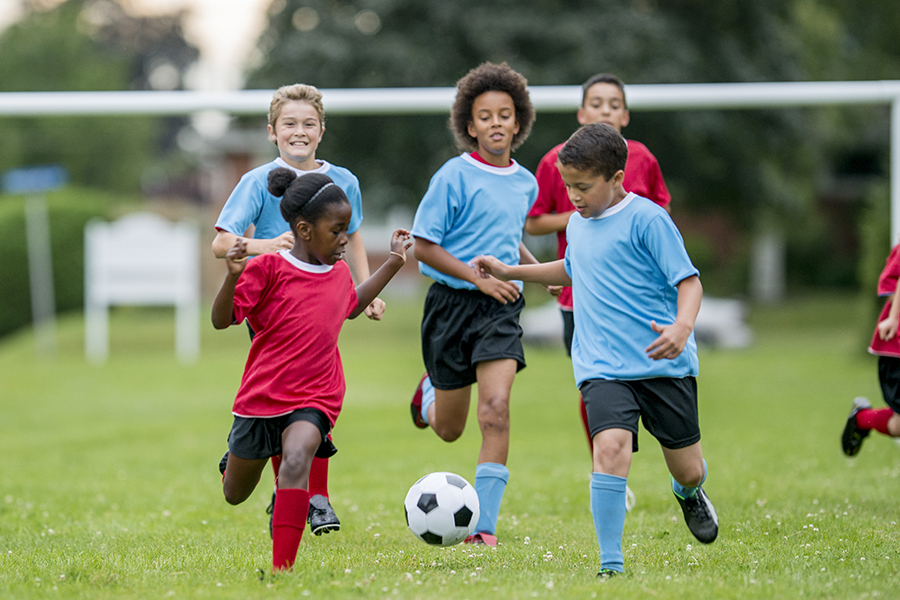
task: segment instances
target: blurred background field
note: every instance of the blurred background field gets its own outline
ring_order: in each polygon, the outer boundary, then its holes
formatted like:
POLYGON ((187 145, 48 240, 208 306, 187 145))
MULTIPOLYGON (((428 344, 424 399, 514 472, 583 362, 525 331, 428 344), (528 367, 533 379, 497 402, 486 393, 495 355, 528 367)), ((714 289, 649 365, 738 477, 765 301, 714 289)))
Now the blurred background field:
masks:
POLYGON ((466 434, 451 445, 410 425, 408 400, 421 371, 417 333, 422 294, 388 295, 385 322, 348 321, 340 341, 349 390, 334 437, 340 451, 332 461, 330 492, 344 529, 325 538, 304 537, 294 574, 258 581, 256 568, 266 569, 271 555, 265 510, 272 487, 268 469, 252 499, 235 508, 222 499, 217 468, 231 420, 229 412, 249 343, 243 326, 217 332, 203 320, 203 357, 191 367, 174 361, 172 312, 160 309, 120 309, 113 311, 109 363, 95 368, 83 358, 83 321, 75 315, 60 322, 57 360, 38 359, 28 329, 0 341, 0 491, 0 596, 9 598, 204 597, 450 598, 493 597, 827 598, 894 597, 900 580, 896 566, 900 544, 896 492, 900 466, 900 445, 874 434, 854 461, 841 455, 838 438, 853 396, 866 395, 880 405, 874 359, 863 353, 852 319, 859 301, 848 295, 816 295, 750 311, 757 343, 743 351, 701 350, 700 400, 704 450, 711 468, 707 489, 720 514, 721 538, 706 548, 690 537, 671 492, 658 444, 643 431, 629 481, 639 501, 625 523, 626 577, 603 585, 596 583, 597 549, 589 509, 589 455, 578 418, 570 365, 560 347, 527 347, 528 367, 518 376, 513 390, 510 480, 498 529, 502 546, 495 550, 462 546, 444 550, 428 548, 406 531, 401 503, 408 487, 424 473, 449 469, 472 480, 479 439, 472 414, 466 434))

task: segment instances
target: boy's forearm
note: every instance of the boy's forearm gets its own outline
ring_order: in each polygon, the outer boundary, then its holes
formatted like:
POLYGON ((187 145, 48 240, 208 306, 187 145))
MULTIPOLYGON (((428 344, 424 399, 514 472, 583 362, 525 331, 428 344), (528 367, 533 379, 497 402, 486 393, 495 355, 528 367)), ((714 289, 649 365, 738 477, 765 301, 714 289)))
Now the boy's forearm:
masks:
POLYGON ((537 283, 543 285, 556 285, 571 286, 572 282, 565 270, 564 260, 559 260, 546 263, 526 264, 509 266, 505 279, 510 280, 519 280, 537 283))
POLYGON ((558 232, 566 229, 569 218, 574 211, 563 213, 548 213, 532 217, 526 218, 525 231, 531 235, 545 235, 558 232))
POLYGON ((676 286, 678 290, 676 323, 680 323, 688 327, 693 330, 700 307, 702 299, 702 287, 699 277, 695 275, 683 280, 676 286))
POLYGON ((430 241, 416 237, 413 249, 415 258, 433 268, 445 274, 470 283, 475 283, 475 275, 473 269, 452 255, 440 246, 430 241))
POLYGON ((215 329, 223 329, 233 324, 234 320, 234 294, 237 282, 239 277, 229 273, 226 277, 224 282, 214 301, 212 309, 212 322, 215 329))

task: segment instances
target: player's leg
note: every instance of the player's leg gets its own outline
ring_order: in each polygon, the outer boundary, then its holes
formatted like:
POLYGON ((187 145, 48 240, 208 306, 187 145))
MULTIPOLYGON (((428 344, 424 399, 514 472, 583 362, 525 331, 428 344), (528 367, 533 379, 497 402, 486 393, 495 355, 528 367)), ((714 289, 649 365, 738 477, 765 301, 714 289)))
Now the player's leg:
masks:
POLYGON ((622 550, 622 540, 626 515, 626 504, 627 476, 629 472, 633 453, 636 449, 636 434, 640 412, 634 393, 626 383, 614 381, 590 380, 583 383, 581 387, 592 435, 592 474, 590 486, 590 505, 601 557, 601 568, 599 576, 607 577, 624 571, 624 558, 622 550))
POLYGON ((273 513, 273 570, 290 569, 294 563, 308 513, 310 495, 308 489, 311 464, 316 451, 324 438, 316 423, 306 420, 297 420, 287 425, 282 434, 282 459, 278 475, 278 485, 273 513))
POLYGON ((340 522, 330 502, 328 487, 328 480, 329 458, 318 457, 313 458, 309 479, 310 506, 307 520, 310 526, 310 531, 315 535, 319 536, 325 533, 340 530, 340 522))
POLYGON ((878 367, 879 380, 887 408, 874 409, 867 398, 861 397, 854 399, 842 436, 842 451, 849 456, 855 456, 860 450, 863 442, 872 430, 893 437, 900 437, 900 358, 884 356, 879 356, 878 367))
POLYGON ((251 495, 259 481, 268 459, 244 459, 236 456, 233 452, 229 452, 223 477, 223 492, 226 500, 229 504, 236 505, 242 503, 251 495))
POLYGON ((712 543, 718 536, 718 521, 717 514, 713 505, 702 487, 707 475, 707 465, 703 457, 699 442, 685 448, 671 449, 663 447, 663 452, 667 465, 672 476, 671 480, 673 493, 682 509, 686 524, 693 535, 702 543, 712 543))
POLYGON ((228 450, 220 462, 219 469, 222 474, 223 492, 228 503, 233 505, 240 504, 250 496, 258 483, 268 458, 276 451, 266 441, 266 429, 269 424, 267 419, 235 417, 228 438, 228 450))

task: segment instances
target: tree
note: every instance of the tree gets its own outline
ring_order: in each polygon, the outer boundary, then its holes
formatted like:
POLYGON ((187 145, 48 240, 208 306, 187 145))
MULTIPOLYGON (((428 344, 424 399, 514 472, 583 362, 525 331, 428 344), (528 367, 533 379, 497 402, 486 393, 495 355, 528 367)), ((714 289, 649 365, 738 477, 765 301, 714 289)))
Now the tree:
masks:
MULTIPOLYGON (((160 86, 171 89, 181 88, 181 74, 198 57, 198 51, 186 43, 181 35, 179 15, 149 18, 132 18, 118 5, 106 0, 70 0, 47 11, 31 6, 21 20, 0 34, 0 91, 92 91, 146 89, 160 86)), ((0 169, 29 164, 60 163, 67 167, 74 183, 122 191, 137 191, 143 171, 156 159, 161 149, 172 149, 175 131, 183 120, 140 117, 66 117, 0 119, 0 169)))

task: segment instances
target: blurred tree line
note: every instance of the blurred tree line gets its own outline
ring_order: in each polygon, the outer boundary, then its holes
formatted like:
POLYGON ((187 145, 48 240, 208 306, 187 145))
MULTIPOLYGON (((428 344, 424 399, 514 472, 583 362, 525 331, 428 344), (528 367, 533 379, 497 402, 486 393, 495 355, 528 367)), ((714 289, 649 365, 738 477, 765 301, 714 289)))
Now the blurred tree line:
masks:
MULTIPOLYGON (((527 77, 531 85, 576 85, 598 72, 615 72, 628 84, 900 79, 900 4, 893 0, 868 1, 865 11, 849 0, 669 0, 499 0, 488 3, 475 0, 274 0, 269 11, 267 28, 259 40, 260 60, 248 76, 247 88, 272 88, 292 82, 307 82, 323 88, 366 87, 450 86, 481 61, 507 62, 527 77)), ((747 269, 734 266, 748 261, 750 232, 774 223, 787 228, 788 273, 790 282, 845 285, 855 283, 855 260, 813 206, 813 200, 837 173, 887 178, 887 107, 719 111, 664 111, 633 114, 624 136, 643 141, 657 156, 673 195, 673 215, 684 231, 693 220, 711 230, 707 236, 685 237, 702 273, 720 272, 717 283, 723 292, 746 291, 747 269)), ((329 120, 320 155, 357 173, 365 190, 367 212, 399 203, 415 207, 434 171, 456 151, 444 116, 339 117, 329 120)), ((532 135, 514 157, 532 171, 543 154, 578 127, 573 112, 539 114, 532 135)), ((852 221, 864 203, 845 209, 852 221)), ((867 189, 848 192, 862 199, 867 189)))

